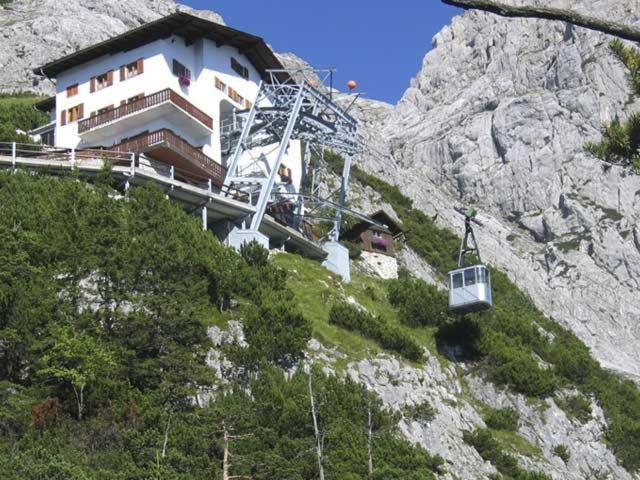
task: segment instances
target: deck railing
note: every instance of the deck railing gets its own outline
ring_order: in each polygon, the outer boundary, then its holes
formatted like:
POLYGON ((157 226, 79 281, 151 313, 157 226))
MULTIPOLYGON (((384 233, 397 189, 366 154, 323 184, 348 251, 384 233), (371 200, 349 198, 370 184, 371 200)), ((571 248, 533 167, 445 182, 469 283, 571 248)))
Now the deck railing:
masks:
POLYGON ((85 160, 100 160, 107 161, 115 165, 129 164, 131 161, 131 152, 104 150, 106 149, 72 149, 58 148, 37 144, 30 144, 7 142, 0 142, 0 156, 8 156, 12 158, 12 162, 15 164, 18 158, 27 158, 39 160, 70 162, 79 162, 85 160))
MULTIPOLYGON (((0 157, 9 157, 14 167, 25 166, 25 159, 29 168, 28 159, 33 159, 35 167, 41 160, 46 168, 58 166, 71 169, 77 166, 81 168, 93 162, 92 168, 96 167, 96 162, 107 162, 114 166, 131 166, 131 168, 144 168, 136 159, 133 151, 125 149, 74 149, 56 148, 45 145, 16 143, 12 142, 0 142, 0 157), (52 165, 46 162, 54 162, 58 165, 52 165)), ((212 160, 201 152, 184 141, 169 131, 169 135, 158 132, 146 140, 141 136, 128 142, 129 147, 148 147, 160 142, 166 142, 167 146, 179 152, 183 155, 207 165, 206 170, 208 174, 198 174, 166 164, 167 170, 160 174, 206 189, 214 186, 221 189, 226 173, 226 169, 212 160)), ((225 189, 237 199, 241 194, 232 189, 225 189)))
POLYGON ((169 102, 173 104, 199 121, 210 129, 213 129, 213 119, 176 92, 168 88, 163 90, 143 97, 134 101, 106 111, 78 122, 78 133, 83 133, 108 123, 115 121, 132 114, 148 108, 169 102))
MULTIPOLYGON (((206 155, 199 149, 193 146, 170 130, 168 129, 162 129, 149 133, 145 133, 129 139, 111 148, 113 151, 143 152, 153 146, 164 143, 166 147, 178 153, 190 161, 195 163, 208 173, 214 185, 219 188, 223 184, 226 174, 226 169, 221 165, 206 155)), ((204 176, 201 178, 208 178, 204 176)))

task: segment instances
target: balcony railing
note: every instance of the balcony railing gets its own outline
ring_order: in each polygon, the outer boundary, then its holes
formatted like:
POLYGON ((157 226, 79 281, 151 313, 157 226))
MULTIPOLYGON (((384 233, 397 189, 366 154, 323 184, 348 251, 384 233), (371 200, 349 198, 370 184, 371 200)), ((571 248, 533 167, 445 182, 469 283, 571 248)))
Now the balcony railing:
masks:
POLYGON ((83 133, 108 123, 115 121, 132 114, 164 103, 170 102, 205 125, 211 130, 213 127, 213 119, 201 110, 196 107, 183 97, 172 90, 168 88, 167 89, 148 95, 134 101, 106 111, 83 120, 78 123, 78 132, 83 133))
MULTIPOLYGON (((121 143, 110 148, 110 150, 125 152, 143 152, 149 150, 155 146, 163 146, 177 153, 206 172, 208 176, 216 187, 220 188, 224 181, 226 174, 226 168, 207 156, 199 149, 195 147, 168 129, 162 129, 149 133, 144 133, 124 141, 121 143)), ((198 177, 201 179, 207 179, 205 175, 198 177)), ((189 175, 194 176, 191 172, 189 175)))

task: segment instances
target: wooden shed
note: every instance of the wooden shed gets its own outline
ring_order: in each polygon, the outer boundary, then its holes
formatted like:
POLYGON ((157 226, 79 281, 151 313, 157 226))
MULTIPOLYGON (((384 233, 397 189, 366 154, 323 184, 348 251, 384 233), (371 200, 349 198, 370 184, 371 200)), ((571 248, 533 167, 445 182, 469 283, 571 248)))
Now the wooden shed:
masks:
POLYGON ((380 210, 370 215, 370 218, 385 226, 373 224, 363 220, 359 222, 351 227, 341 235, 342 239, 359 245, 364 251, 384 254, 390 256, 395 257, 395 253, 394 240, 402 234, 402 229, 399 224, 384 211, 380 210))

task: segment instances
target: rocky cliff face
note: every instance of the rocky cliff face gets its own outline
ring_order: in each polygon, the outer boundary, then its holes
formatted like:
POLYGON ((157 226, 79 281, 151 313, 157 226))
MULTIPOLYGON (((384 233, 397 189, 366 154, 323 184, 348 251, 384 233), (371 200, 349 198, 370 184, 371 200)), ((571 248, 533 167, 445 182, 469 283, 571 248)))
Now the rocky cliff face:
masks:
MULTIPOLYGON (((484 260, 503 268, 547 315, 569 327, 592 348, 594 355, 606 366, 636 377, 640 374, 640 308, 637 303, 640 274, 640 178, 615 167, 604 171, 601 163, 584 152, 585 142, 598 139, 601 122, 640 108, 630 95, 623 67, 607 48, 611 37, 557 22, 506 19, 476 11, 458 16, 433 39, 433 50, 425 56, 422 68, 397 106, 369 137, 373 138, 359 164, 395 183, 427 212, 436 213, 441 223, 461 233, 462 221, 452 208, 472 204, 480 210, 483 226, 477 230, 484 260)), ((588 0, 578 3, 587 12, 624 21, 638 21, 640 14, 635 1, 588 0)), ((557 1, 558 6, 570 6, 576 2, 557 1)))
POLYGON ((32 69, 77 50, 119 34, 125 31, 160 17, 174 12, 178 9, 198 14, 216 22, 223 23, 222 17, 212 11, 197 11, 178 4, 172 0, 151 0, 139 1, 117 0, 21 0, 11 2, 0 9, 0 92, 34 91, 45 94, 52 94, 55 90, 52 83, 33 74, 32 69))

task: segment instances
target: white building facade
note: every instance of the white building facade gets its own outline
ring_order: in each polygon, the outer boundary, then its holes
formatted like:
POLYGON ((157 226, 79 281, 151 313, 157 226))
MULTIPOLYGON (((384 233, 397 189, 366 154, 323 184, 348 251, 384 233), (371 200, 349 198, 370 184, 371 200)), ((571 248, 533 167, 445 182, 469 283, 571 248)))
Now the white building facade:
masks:
MULTIPOLYGON (((34 71, 56 80, 55 101, 47 104, 52 116, 53 142, 55 147, 81 149, 85 148, 130 151, 141 155, 144 160, 161 168, 172 168, 176 176, 199 181, 210 177, 215 187, 220 188, 224 179, 226 163, 234 146, 225 136, 239 123, 233 119, 250 109, 268 69, 278 69, 282 66, 262 39, 185 13, 177 13, 50 63, 34 71)), ((302 171, 300 142, 292 141, 282 167, 281 188, 298 192, 302 171)), ((259 162, 260 153, 269 154, 267 148, 242 157, 239 168, 264 170, 269 162, 259 162)))

